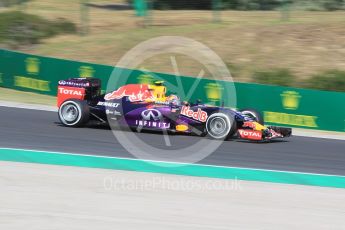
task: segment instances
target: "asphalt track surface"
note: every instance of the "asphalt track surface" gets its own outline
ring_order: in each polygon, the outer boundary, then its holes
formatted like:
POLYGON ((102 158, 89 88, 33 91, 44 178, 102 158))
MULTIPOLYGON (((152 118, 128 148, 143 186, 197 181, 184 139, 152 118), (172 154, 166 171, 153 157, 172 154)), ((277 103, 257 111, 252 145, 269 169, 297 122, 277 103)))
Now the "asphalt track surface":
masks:
MULTIPOLYGON (((326 174, 341 175, 345 176, 345 141, 328 139, 303 137, 291 137, 282 141, 278 141, 271 143, 253 143, 236 140, 226 141, 214 152, 209 156, 197 163, 201 164, 264 169, 301 172, 326 174)), ((135 157, 126 151, 114 136, 109 128, 94 126, 82 128, 72 128, 62 127, 58 120, 57 113, 53 112, 3 107, 0 106, 0 147, 40 150, 119 157, 131 158, 135 157)), ((181 135, 169 136, 172 146, 176 149, 187 146, 198 141, 200 137, 187 136, 181 135)), ((139 137, 146 142, 159 146, 164 145, 164 140, 161 134, 153 133, 139 133, 139 137)))

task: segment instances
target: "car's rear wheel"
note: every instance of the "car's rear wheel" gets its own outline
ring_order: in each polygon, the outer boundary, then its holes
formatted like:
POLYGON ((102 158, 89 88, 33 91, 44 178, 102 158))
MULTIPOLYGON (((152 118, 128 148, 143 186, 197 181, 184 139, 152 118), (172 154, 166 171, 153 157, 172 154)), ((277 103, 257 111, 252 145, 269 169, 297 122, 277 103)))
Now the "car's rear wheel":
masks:
POLYGON ((59 118, 62 124, 66 126, 73 127, 79 127, 87 123, 89 119, 89 108, 86 102, 85 101, 75 100, 71 99, 73 100, 68 100, 63 103, 60 107, 58 111, 59 118))
POLYGON ((223 140, 231 136, 235 133, 236 129, 236 124, 231 116, 228 115, 223 113, 215 113, 211 115, 210 115, 206 122, 206 127, 207 135, 212 138, 215 139, 219 140, 223 140))
POLYGON ((244 109, 240 110, 241 113, 246 116, 250 117, 262 125, 264 125, 264 119, 261 113, 258 111, 257 110, 248 108, 249 109, 244 109))

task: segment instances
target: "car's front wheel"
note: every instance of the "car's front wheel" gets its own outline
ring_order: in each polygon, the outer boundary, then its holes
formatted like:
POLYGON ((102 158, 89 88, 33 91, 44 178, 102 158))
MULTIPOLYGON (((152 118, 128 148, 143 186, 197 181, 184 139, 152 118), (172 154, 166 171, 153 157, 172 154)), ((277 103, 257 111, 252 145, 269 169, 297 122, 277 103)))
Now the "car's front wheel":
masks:
POLYGON ((83 125, 88 122, 89 118, 89 108, 86 102, 85 101, 75 100, 71 99, 73 100, 68 100, 63 103, 59 108, 58 113, 59 119, 63 125, 71 127, 79 127, 83 125))
POLYGON ((236 129, 236 124, 231 116, 228 115, 223 113, 215 113, 211 115, 210 115, 206 122, 206 127, 207 135, 212 138, 215 139, 219 140, 223 140, 231 136, 235 133, 236 129))

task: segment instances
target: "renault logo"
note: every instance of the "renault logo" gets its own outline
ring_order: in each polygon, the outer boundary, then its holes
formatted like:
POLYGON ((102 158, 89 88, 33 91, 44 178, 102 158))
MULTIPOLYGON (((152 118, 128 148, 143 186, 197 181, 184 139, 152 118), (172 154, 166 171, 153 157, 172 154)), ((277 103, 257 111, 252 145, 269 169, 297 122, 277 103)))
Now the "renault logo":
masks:
POLYGON ((147 109, 149 110, 144 110, 141 114, 142 118, 145 120, 152 120, 152 119, 156 121, 160 120, 162 117, 162 116, 161 112, 155 109, 147 109))

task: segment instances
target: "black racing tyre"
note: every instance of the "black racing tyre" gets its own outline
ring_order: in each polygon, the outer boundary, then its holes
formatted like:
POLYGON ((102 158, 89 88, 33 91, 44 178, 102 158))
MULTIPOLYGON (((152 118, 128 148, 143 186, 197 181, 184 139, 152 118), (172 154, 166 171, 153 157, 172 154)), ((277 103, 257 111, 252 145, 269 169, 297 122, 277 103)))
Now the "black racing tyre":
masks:
POLYGON ((229 115, 226 114, 221 112, 216 112, 218 113, 214 113, 209 116, 206 122, 206 131, 208 136, 214 139, 220 140, 224 140, 233 135, 236 131, 236 123, 234 120, 234 118, 229 115))
POLYGON ((73 127, 79 127, 85 124, 89 121, 89 108, 88 104, 84 101, 72 99, 64 101, 59 108, 58 113, 59 118, 61 122, 64 126, 73 127))
POLYGON ((259 123, 262 125, 264 125, 264 119, 262 115, 259 111, 258 111, 254 109, 249 108, 245 109, 241 109, 240 112, 245 115, 249 116, 253 118, 259 123))

